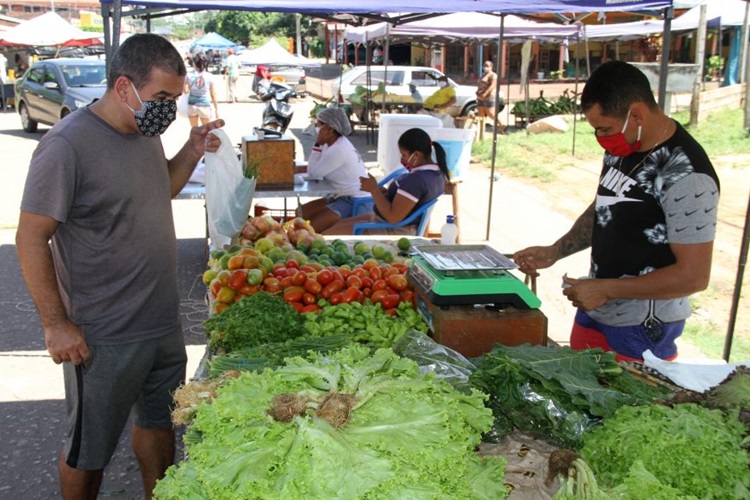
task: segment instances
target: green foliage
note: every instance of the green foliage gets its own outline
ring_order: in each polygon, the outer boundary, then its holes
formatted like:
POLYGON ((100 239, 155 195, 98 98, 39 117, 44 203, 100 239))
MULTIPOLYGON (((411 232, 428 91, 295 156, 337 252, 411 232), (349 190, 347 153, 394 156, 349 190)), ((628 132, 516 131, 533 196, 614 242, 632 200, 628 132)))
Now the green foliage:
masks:
MULTIPOLYGON (((224 11, 220 11, 211 17, 203 27, 206 32, 214 31, 234 41, 245 44, 249 47, 257 47, 268 41, 269 37, 275 37, 282 46, 286 46, 286 37, 296 37, 296 21, 295 14, 286 14, 270 12, 224 11)), ((303 21, 302 26, 307 26, 309 23, 303 21)))
POLYGON ((718 410, 711 410, 692 404, 683 404, 670 407, 659 405, 620 408, 615 416, 605 420, 602 426, 585 435, 581 454, 595 472, 601 485, 610 487, 623 483, 636 460, 642 461, 644 468, 664 485, 677 489, 682 494, 708 499, 747 498, 750 494, 750 471, 748 467, 748 455, 741 447, 744 430, 736 411, 725 414, 718 410))
MULTIPOLYGON (((718 330, 715 326, 708 322, 699 320, 693 317, 687 321, 682 337, 685 341, 698 348, 707 358, 718 359, 722 358, 725 344, 726 332, 718 330)), ((732 348, 730 354, 730 362, 741 362, 750 359, 750 341, 736 335, 733 339, 732 348)))
POLYGON ((743 128, 744 110, 740 108, 723 108, 710 114, 709 118, 701 122, 695 127, 689 127, 689 110, 673 114, 673 118, 683 125, 689 132, 702 146, 710 158, 720 155, 746 154, 749 150, 748 145, 747 134, 743 128))
POLYGON ((444 381, 419 372, 417 364, 384 348, 372 354, 368 348, 356 346, 325 355, 311 355, 311 362, 300 358, 289 358, 285 367, 260 373, 247 372, 219 387, 213 403, 200 405, 186 439, 188 460, 170 468, 157 485, 154 496, 161 499, 210 498, 222 499, 283 498, 400 498, 503 499, 509 494, 503 485, 504 457, 479 458, 474 450, 492 421, 492 414, 484 405, 485 396, 476 390, 462 395, 444 381), (348 417, 335 426, 331 419, 333 411, 322 408, 332 395, 347 401, 338 413, 348 417), (296 404, 282 407, 279 403, 292 400, 296 404))

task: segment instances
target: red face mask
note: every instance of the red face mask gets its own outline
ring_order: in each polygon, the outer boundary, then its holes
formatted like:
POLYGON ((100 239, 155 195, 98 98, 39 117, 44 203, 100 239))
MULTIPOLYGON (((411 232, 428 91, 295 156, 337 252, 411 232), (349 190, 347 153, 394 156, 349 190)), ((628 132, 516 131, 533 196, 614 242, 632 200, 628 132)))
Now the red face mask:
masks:
POLYGON ((612 155, 622 157, 628 156, 638 151, 642 146, 641 137, 642 128, 639 124, 638 129, 636 142, 632 144, 628 143, 624 135, 624 132, 627 127, 630 114, 629 112, 621 132, 606 136, 596 136, 597 141, 603 149, 612 155))

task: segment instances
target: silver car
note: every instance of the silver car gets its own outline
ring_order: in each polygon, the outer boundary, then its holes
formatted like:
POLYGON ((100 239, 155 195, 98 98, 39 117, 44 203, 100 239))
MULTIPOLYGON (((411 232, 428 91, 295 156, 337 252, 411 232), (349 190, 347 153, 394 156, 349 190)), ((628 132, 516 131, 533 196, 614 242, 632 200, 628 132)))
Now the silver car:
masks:
MULTIPOLYGON (((402 96, 410 96, 409 84, 414 84, 423 100, 438 90, 439 86, 438 78, 443 77, 443 73, 434 68, 418 66, 387 66, 387 73, 385 66, 370 66, 369 86, 366 66, 355 66, 347 71, 342 75, 340 83, 337 79, 333 85, 333 96, 340 95, 343 99, 348 101, 348 97, 355 93, 355 88, 359 86, 375 90, 380 82, 385 82, 386 92, 402 96)), ((456 103, 447 110, 453 116, 466 116, 473 113, 476 109, 476 86, 459 85, 449 78, 449 82, 456 92, 456 103)))

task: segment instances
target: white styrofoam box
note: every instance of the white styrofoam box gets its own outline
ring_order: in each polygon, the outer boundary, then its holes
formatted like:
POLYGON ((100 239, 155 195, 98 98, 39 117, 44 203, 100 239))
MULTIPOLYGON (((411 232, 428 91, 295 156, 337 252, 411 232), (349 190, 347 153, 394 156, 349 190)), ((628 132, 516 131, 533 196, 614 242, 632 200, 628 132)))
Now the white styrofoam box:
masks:
POLYGON ((442 146, 446 153, 446 161, 450 172, 451 180, 460 180, 468 171, 471 159, 471 150, 475 133, 474 129, 441 128, 429 132, 433 141, 438 143, 442 146))
POLYGON ((434 131, 442 128, 442 122, 438 119, 429 115, 417 114, 388 114, 380 116, 379 127, 377 160, 380 167, 386 175, 392 171, 402 166, 400 162, 400 153, 398 149, 398 140, 402 133, 411 128, 419 128, 425 130, 434 141, 433 134, 434 131))

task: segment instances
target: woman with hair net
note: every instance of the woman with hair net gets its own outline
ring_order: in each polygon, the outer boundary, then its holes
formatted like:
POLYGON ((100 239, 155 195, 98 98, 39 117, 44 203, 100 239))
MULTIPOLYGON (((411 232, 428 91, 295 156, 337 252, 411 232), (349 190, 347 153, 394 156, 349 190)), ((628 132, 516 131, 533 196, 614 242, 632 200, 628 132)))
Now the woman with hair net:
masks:
MULTIPOLYGON (((336 191, 324 197, 301 205, 298 209, 298 215, 309 221, 317 232, 321 232, 332 226, 341 219, 351 217, 353 213, 353 203, 356 198, 368 198, 370 194, 360 189, 360 177, 366 177, 367 173, 361 155, 346 137, 352 130, 349 120, 345 112, 339 108, 324 108, 318 114, 315 128, 316 140, 309 158, 306 172, 308 177, 328 180, 336 191)), ((372 202, 360 205, 365 212, 372 212, 372 202)))

